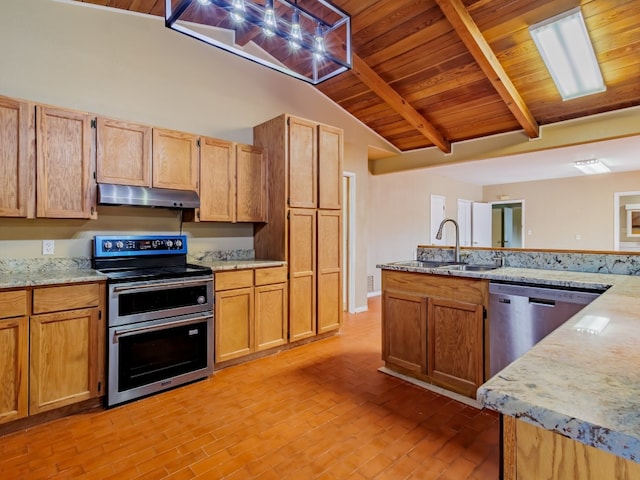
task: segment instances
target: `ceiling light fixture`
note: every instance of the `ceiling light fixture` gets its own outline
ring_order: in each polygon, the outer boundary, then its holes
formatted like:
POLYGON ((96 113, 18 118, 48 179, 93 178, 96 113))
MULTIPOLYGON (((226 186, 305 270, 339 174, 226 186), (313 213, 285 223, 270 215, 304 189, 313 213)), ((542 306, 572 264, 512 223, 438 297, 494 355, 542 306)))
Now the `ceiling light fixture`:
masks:
POLYGON ((606 87, 586 27, 580 6, 529 27, 529 31, 556 86, 563 100, 567 100, 604 91, 606 87))
POLYGON ((351 19, 349 15, 326 0, 305 0, 303 7, 295 0, 179 0, 165 0, 165 25, 169 28, 234 54, 315 85, 352 68, 351 37, 351 19), (233 40, 229 40, 229 35, 224 35, 224 31, 234 32, 233 40))
POLYGON ((574 161, 574 165, 575 167, 585 174, 596 174, 607 173, 611 170, 603 163, 597 159, 591 159, 587 160, 574 161))

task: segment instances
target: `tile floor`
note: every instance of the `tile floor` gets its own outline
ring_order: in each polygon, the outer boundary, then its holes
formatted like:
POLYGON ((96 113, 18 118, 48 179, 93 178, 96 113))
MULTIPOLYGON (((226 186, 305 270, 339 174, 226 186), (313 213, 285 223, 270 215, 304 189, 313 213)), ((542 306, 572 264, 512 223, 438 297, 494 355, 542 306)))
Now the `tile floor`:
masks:
POLYGON ((493 480, 498 478, 498 416, 490 411, 481 411, 378 372, 380 360, 380 299, 370 300, 370 312, 346 316, 341 332, 334 337, 249 363, 216 372, 212 378, 110 410, 80 414, 0 437, 0 478, 4 480, 67 479, 254 479, 258 480, 311 479, 390 479, 493 480))

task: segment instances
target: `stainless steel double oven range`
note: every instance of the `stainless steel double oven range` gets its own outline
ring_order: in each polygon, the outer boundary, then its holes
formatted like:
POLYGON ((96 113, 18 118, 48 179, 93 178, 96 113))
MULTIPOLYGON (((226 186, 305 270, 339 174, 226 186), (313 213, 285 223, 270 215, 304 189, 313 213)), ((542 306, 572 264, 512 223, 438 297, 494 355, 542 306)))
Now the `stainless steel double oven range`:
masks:
POLYGON ((107 406, 112 406, 209 376, 213 373, 213 277, 211 268, 187 264, 187 237, 182 235, 156 236, 95 236, 94 242, 93 268, 107 275, 108 299, 107 366, 107 406))

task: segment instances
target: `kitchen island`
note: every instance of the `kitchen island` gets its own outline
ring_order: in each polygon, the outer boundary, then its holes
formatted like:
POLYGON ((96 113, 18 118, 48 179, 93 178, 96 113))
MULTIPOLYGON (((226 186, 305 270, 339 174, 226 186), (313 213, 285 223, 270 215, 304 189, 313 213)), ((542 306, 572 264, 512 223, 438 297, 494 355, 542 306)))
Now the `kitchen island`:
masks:
POLYGON ((425 273, 432 275, 449 275, 561 287, 602 289, 610 286, 606 292, 478 389, 477 398, 483 406, 501 413, 504 421, 504 479, 573 478, 640 478, 640 433, 640 343, 640 277, 635 276, 514 268, 507 267, 484 272, 459 271, 383 264, 382 269, 425 273), (607 326, 597 335, 578 330, 574 327, 588 316, 608 318, 607 326))

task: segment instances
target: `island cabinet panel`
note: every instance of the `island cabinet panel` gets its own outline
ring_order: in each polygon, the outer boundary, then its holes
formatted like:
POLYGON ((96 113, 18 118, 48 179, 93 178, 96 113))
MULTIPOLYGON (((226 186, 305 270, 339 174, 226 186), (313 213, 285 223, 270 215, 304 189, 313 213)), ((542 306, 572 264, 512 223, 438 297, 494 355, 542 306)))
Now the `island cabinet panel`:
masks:
MULTIPOLYGON (((28 319, 25 315, 17 318, 0 319, 0 378, 2 382, 0 386, 0 424, 18 419, 28 415, 28 390, 29 356, 28 319)), ((7 313, 0 310, 0 317, 7 313)))
POLYGON ((198 192, 199 165, 198 136, 183 132, 154 128, 152 135, 152 180, 154 187, 194 191, 198 192))
POLYGON ((340 210, 317 210, 317 236, 318 240, 317 251, 317 332, 322 333, 340 328, 342 319, 342 275, 341 271, 342 257, 342 218, 340 210))
POLYGON ((550 431, 538 427, 512 417, 504 416, 504 434, 516 439, 514 447, 504 453, 504 480, 537 480, 541 479, 558 480, 599 480, 603 479, 634 480, 640 478, 640 464, 617 456, 609 452, 592 447, 550 431))
POLYGON ((97 395, 98 385, 98 377, 97 358, 99 340, 105 337, 98 332, 105 327, 99 324, 98 308, 84 309, 36 315, 30 317, 30 405, 29 410, 31 414, 43 412, 92 398, 97 395))
POLYGON ((96 170, 98 183, 107 183, 151 187, 152 147, 152 127, 104 117, 97 117, 96 122, 96 170))
POLYGON ((37 142, 37 216, 53 218, 92 218, 95 214, 95 183, 93 177, 95 169, 95 162, 92 152, 93 141, 90 115, 83 112, 43 106, 36 106, 37 142))
POLYGON ((291 208, 317 208, 317 174, 318 170, 317 143, 317 124, 290 116, 288 120, 289 132, 288 138, 289 144, 289 161, 288 170, 289 190, 288 203, 291 208))
POLYGON ((215 296, 215 327, 216 331, 215 354, 215 362, 221 362, 249 354, 253 351, 254 331, 254 294, 252 286, 219 292, 215 296))
POLYGON ((290 209, 289 220, 289 243, 290 247, 289 258, 289 296, 290 300, 289 323, 289 330, 290 340, 294 341, 316 335, 316 209, 290 209))
POLYGON ((477 389, 483 382, 484 357, 483 342, 483 306, 436 298, 431 298, 428 305, 428 330, 427 334, 428 342, 428 374, 435 383, 468 396, 474 396, 477 389))
POLYGON ((235 202, 236 160, 236 151, 235 146, 232 142, 205 137, 201 139, 200 156, 200 200, 199 221, 217 221, 232 222, 236 221, 235 202))
POLYGON ((267 219, 267 175, 266 171, 267 165, 261 148, 255 147, 248 145, 238 144, 236 147, 236 169, 235 198, 236 222, 265 222, 267 219))
POLYGON ((382 356, 387 366, 396 366, 401 368, 403 373, 427 374, 427 354, 426 350, 427 338, 427 298, 419 294, 400 292, 385 290, 383 298, 382 325, 382 356))
POLYGON ((34 217, 35 195, 33 190, 34 172, 35 165, 31 164, 34 160, 33 135, 34 124, 33 107, 26 102, 0 96, 0 216, 7 217, 34 217))

